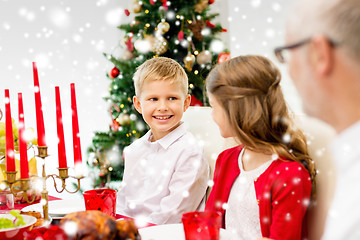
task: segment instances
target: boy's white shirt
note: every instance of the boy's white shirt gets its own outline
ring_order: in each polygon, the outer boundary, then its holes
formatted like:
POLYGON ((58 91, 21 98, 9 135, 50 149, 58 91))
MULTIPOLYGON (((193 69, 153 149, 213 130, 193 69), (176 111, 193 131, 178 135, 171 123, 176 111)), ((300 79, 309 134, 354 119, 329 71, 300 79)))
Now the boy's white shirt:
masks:
POLYGON ((164 137, 154 142, 150 142, 151 136, 151 130, 146 133, 143 137, 135 141, 129 146, 124 149, 125 167, 123 181, 123 187, 119 190, 117 198, 117 213, 123 215, 141 219, 145 221, 157 224, 176 223, 180 223, 182 214, 186 212, 197 210, 202 204, 205 197, 209 178, 209 165, 202 148, 198 144, 196 140, 191 133, 187 132, 185 126, 181 123, 178 127, 164 137))

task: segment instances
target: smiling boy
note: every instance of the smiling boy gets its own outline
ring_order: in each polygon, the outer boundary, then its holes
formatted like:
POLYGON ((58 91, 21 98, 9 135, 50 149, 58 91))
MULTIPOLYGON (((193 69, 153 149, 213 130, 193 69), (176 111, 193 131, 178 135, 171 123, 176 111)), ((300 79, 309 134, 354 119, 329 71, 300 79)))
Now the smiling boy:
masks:
POLYGON ((148 222, 160 224, 181 222, 181 217, 183 213, 196 210, 201 207, 205 196, 209 177, 209 167, 202 148, 197 143, 191 133, 187 132, 181 121, 183 114, 188 108, 190 104, 190 96, 188 92, 188 78, 183 68, 174 60, 162 56, 148 60, 139 67, 134 75, 135 94, 133 98, 134 106, 138 112, 142 114, 144 121, 149 125, 150 129, 143 137, 135 141, 124 150, 125 170, 124 169, 123 187, 119 190, 117 200, 117 213, 136 218, 141 218, 148 222))

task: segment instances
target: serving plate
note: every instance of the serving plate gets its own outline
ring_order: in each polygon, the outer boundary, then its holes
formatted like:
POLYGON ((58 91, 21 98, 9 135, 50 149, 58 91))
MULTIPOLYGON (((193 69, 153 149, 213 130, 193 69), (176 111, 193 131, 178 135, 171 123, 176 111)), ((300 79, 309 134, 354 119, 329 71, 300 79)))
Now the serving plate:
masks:
MULTIPOLYGON (((69 199, 65 200, 59 200, 49 201, 48 207, 48 211, 49 215, 50 216, 54 219, 61 218, 70 213, 75 212, 81 211, 85 211, 85 207, 84 200, 82 199, 69 199)), ((22 211, 34 211, 43 212, 43 205, 40 203, 36 203, 38 204, 33 204, 23 208, 22 211)))
MULTIPOLYGON (((0 230, 0 239, 13 239, 11 240, 23 239, 23 233, 31 226, 35 223, 36 223, 37 219, 35 217, 21 214, 25 223, 27 223, 25 225, 11 228, 1 229, 0 230)), ((0 218, 6 218, 12 220, 16 219, 15 218, 13 215, 9 214, 0 214, 0 218)))

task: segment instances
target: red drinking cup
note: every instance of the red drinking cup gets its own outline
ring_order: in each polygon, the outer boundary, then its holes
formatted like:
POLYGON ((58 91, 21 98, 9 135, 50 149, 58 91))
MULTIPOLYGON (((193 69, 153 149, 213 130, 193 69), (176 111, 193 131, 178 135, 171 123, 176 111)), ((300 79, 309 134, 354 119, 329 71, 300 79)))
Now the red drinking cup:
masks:
POLYGON ((107 214, 111 216, 115 217, 116 207, 116 191, 112 189, 93 189, 95 190, 90 190, 86 191, 83 193, 85 204, 86 211, 87 210, 98 210, 107 214))
POLYGON ((198 211, 194 211, 196 212, 191 212, 183 214, 182 219, 185 235, 186 240, 196 240, 200 239, 213 240, 219 240, 219 232, 221 225, 222 221, 222 217, 220 212, 210 211, 203 211, 205 212, 198 211))

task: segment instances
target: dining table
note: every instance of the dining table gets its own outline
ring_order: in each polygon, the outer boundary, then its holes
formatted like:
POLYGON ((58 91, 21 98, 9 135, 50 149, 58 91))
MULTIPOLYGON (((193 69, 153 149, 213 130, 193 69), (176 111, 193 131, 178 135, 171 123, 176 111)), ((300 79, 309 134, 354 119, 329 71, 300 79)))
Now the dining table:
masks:
MULTIPOLYGON (((23 202, 15 203, 14 205, 14 209, 23 210, 21 209, 26 209, 33 205, 41 203, 40 202, 40 200, 36 201, 32 202, 34 203, 21 203, 23 202)), ((142 221, 140 224, 137 224, 138 229, 139 228, 143 228, 152 226, 156 226, 156 224, 145 222, 142 221)), ((136 224, 137 220, 130 217, 124 215, 116 214, 115 217, 117 220, 124 219, 133 219, 136 224)), ((11 209, 6 206, 8 205, 0 205, 0 213, 5 213, 11 210, 11 209)), ((53 218, 51 224, 56 225, 60 223, 61 218, 53 218)), ((62 199, 57 197, 49 196, 48 198, 49 202, 59 200, 64 200, 62 199)))
MULTIPOLYGON (((34 202, 30 204, 31 203, 23 203, 19 202, 14 204, 14 209, 16 209, 20 210, 32 204, 35 204, 40 202, 40 200, 36 201, 34 201, 34 202)), ((4 205, 0 205, 0 211, 4 212, 6 211, 10 211, 11 209, 6 206, 8 205, 2 204, 4 205)), ((57 200, 61 200, 61 198, 53 197, 54 196, 49 196, 49 201, 57 200)))
MULTIPOLYGON (((116 214, 115 217, 117 220, 124 219, 132 219, 136 225, 143 240, 165 240, 169 239, 178 240, 185 240, 185 237, 182 223, 158 225, 142 221, 138 221, 135 219, 124 215, 116 214)), ((40 200, 30 203, 14 203, 14 209, 28 211, 28 209, 42 211, 38 209, 40 200)), ((234 239, 225 229, 220 229, 220 240, 225 240, 234 239)), ((60 198, 49 196, 49 206, 50 206, 57 201, 61 202, 70 201, 69 199, 64 200, 60 198)), ((62 218, 52 217, 51 226, 57 226, 60 222, 62 218)), ((0 205, 0 213, 5 213, 11 210, 5 205, 0 205)), ((75 203, 82 201, 79 199, 72 199, 75 205, 79 205, 75 203)), ((73 209, 67 209, 71 211, 73 209)), ((51 217, 51 214, 48 215, 51 217)))

